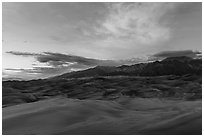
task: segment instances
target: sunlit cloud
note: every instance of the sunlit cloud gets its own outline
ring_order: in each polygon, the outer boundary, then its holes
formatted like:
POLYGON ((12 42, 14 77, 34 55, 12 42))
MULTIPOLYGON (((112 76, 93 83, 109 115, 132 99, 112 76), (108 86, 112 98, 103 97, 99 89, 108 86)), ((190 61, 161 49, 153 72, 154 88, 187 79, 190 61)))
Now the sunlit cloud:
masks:
POLYGON ((102 22, 101 26, 96 28, 96 31, 98 35, 105 35, 111 39, 113 40, 118 39, 134 40, 135 42, 143 44, 154 44, 158 42, 168 40, 170 36, 170 28, 164 24, 161 23, 161 20, 164 15, 169 11, 174 9, 175 5, 174 3, 113 3, 107 5, 110 12, 104 22, 102 22))

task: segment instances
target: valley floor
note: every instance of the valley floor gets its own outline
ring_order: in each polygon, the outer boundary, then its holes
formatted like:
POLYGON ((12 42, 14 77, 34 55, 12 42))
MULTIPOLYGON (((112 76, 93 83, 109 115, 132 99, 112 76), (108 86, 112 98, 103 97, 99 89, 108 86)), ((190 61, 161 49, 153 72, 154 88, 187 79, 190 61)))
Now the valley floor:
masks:
POLYGON ((201 99, 192 101, 162 99, 154 98, 132 98, 124 96, 113 101, 109 100, 87 100, 71 99, 63 97, 59 97, 45 100, 2 108, 3 114, 2 130, 4 135, 22 135, 24 134, 51 135, 55 134, 60 135, 87 135, 91 134, 98 135, 124 135, 122 134, 131 135, 139 135, 158 134, 169 135, 171 134, 176 135, 183 134, 181 135, 202 134, 202 103, 201 99))

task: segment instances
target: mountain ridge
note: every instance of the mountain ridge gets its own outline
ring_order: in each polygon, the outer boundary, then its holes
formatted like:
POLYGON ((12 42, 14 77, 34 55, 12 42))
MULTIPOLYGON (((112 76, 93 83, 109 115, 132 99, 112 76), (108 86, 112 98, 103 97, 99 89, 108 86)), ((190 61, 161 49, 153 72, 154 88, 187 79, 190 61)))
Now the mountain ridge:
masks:
POLYGON ((200 59, 194 59, 189 57, 183 56, 179 56, 177 57, 168 57, 161 61, 156 61, 148 63, 142 63, 131 65, 122 65, 117 67, 113 66, 97 66, 93 68, 90 68, 85 70, 67 73, 54 77, 52 78, 78 78, 82 77, 99 76, 110 76, 121 75, 125 75, 132 76, 130 75, 139 76, 151 76, 170 75, 176 75, 195 74, 201 74, 202 72, 202 60, 200 59))

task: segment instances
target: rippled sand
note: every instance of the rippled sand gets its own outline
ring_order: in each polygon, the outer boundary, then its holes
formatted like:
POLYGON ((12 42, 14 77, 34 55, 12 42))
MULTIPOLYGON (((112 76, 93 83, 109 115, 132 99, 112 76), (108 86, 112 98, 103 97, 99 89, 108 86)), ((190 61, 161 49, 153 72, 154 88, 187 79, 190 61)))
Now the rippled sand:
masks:
POLYGON ((92 134, 99 135, 106 134, 104 135, 119 134, 161 134, 165 135, 172 134, 201 134, 202 126, 202 104, 201 100, 196 101, 166 100, 161 100, 154 98, 149 99, 137 98, 125 98, 125 97, 114 101, 90 100, 84 100, 61 98, 52 99, 31 103, 24 104, 3 108, 3 134, 39 134, 37 135, 46 134, 48 135, 53 134, 59 134, 70 135, 68 134, 85 135, 92 134))

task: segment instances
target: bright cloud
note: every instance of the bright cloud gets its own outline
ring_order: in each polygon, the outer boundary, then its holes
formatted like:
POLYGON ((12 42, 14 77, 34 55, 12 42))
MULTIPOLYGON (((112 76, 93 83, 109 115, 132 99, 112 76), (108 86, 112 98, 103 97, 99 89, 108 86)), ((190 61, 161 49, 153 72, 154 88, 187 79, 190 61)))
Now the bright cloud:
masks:
POLYGON ((97 28, 96 27, 96 32, 100 35, 106 35, 110 38, 115 40, 116 39, 120 39, 133 40, 138 43, 143 44, 154 44, 161 41, 168 40, 170 36, 170 28, 164 24, 161 23, 161 20, 164 15, 170 10, 171 10, 175 7, 175 3, 116 3, 112 4, 107 5, 110 12, 104 22, 102 22, 101 26, 97 28))

